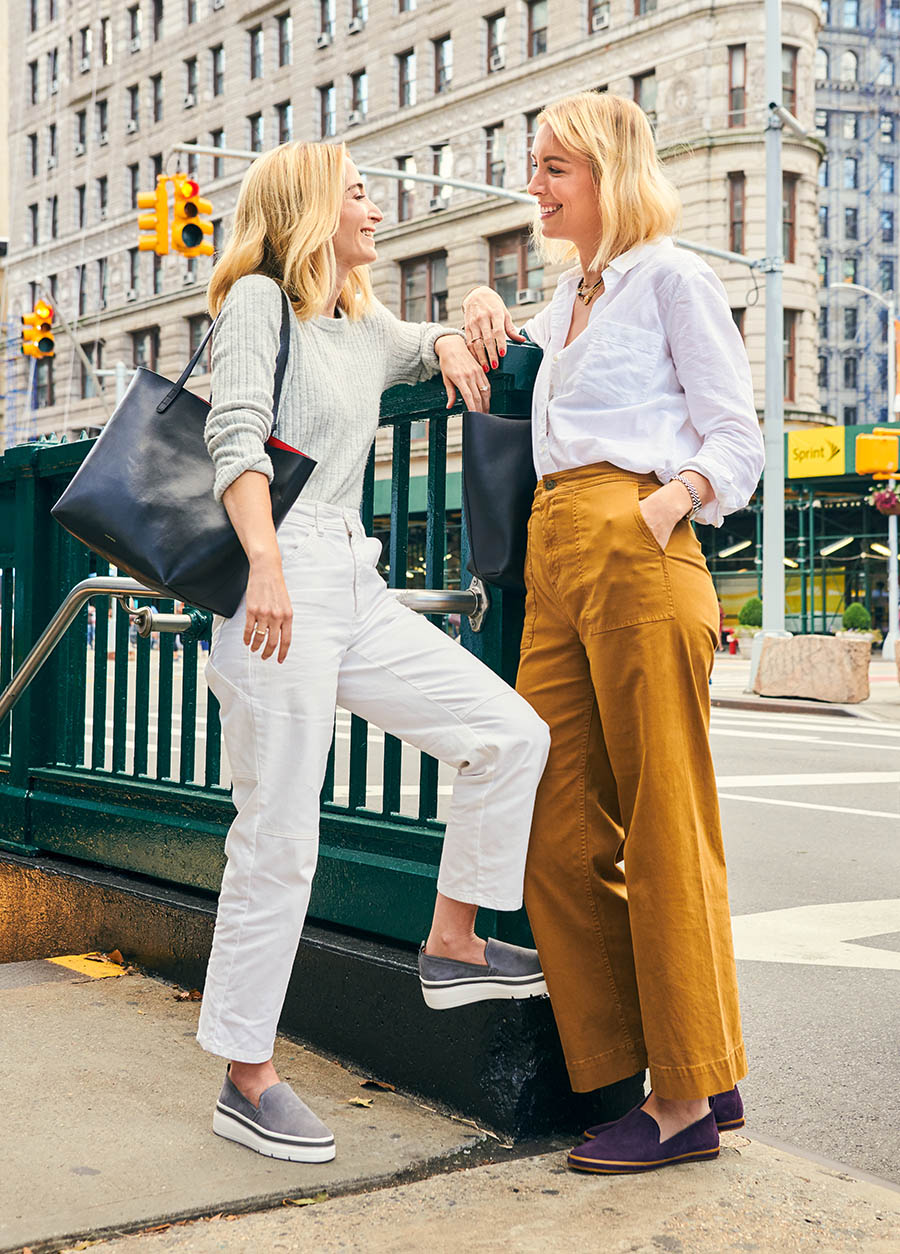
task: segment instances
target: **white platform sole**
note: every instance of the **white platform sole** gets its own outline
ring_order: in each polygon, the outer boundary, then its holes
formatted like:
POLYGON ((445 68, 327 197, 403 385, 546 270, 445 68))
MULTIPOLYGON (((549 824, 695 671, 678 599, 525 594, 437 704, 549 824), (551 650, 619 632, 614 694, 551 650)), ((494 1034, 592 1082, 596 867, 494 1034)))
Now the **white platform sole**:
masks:
POLYGON ((289 1142, 271 1140, 257 1132, 238 1120, 230 1117, 217 1108, 213 1117, 213 1130, 217 1135, 240 1144, 257 1152, 261 1155, 294 1162, 317 1163, 327 1162, 335 1159, 336 1151, 334 1141, 319 1143, 312 1142, 293 1144, 289 1142))
POLYGON ((493 982, 443 982, 436 986, 421 985, 424 999, 428 1007, 435 1010, 450 1009, 487 1000, 527 999, 533 997, 548 996, 546 981, 542 978, 521 983, 493 982))

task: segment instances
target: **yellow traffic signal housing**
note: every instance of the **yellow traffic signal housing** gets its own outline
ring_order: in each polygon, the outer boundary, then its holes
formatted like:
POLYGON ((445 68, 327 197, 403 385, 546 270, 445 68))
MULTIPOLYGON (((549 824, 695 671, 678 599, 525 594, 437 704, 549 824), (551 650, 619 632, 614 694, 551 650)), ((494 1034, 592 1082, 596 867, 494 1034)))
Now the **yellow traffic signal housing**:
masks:
POLYGON ((856 473, 887 477, 897 474, 900 458, 900 434, 880 428, 870 434, 858 434, 855 439, 855 451, 856 473))
POLYGON ((32 313, 22 316, 22 354, 38 359, 55 356, 55 340, 52 330, 52 324, 54 312, 53 307, 41 299, 34 306, 32 313))
POLYGON ((174 177, 174 205, 172 235, 172 246, 175 251, 187 257, 210 256, 214 254, 214 245, 204 237, 214 234, 213 223, 202 220, 201 215, 209 215, 213 208, 211 202, 200 197, 198 183, 184 175, 177 173, 174 177))
POLYGON ((138 247, 140 251, 152 251, 161 256, 169 253, 169 221, 167 176, 159 175, 155 192, 138 192, 137 203, 139 209, 148 209, 154 211, 138 215, 138 231, 148 233, 140 235, 138 247))

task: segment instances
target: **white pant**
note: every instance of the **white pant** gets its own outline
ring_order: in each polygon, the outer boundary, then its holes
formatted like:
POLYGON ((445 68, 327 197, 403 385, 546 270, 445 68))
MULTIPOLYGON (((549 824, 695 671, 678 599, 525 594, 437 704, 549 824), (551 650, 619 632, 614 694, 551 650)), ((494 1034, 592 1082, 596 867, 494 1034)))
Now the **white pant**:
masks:
POLYGON ((549 749, 549 731, 530 706, 495 674, 429 622, 396 602, 375 568, 382 545, 365 534, 358 513, 301 500, 278 530, 284 572, 294 611, 292 643, 285 663, 262 659, 243 644, 244 605, 228 620, 217 620, 207 670, 208 684, 219 700, 237 813, 225 845, 227 857, 197 1036, 204 1049, 227 1058, 251 1063, 268 1061, 306 912, 318 853, 319 803, 337 704, 457 768, 437 886, 447 897, 502 911, 519 909, 534 797, 549 749))

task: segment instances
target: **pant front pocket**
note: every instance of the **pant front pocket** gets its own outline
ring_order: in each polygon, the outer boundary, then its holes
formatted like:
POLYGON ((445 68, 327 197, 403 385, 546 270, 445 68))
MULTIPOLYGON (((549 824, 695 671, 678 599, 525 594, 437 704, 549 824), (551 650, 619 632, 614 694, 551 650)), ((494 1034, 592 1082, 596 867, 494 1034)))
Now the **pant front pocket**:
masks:
POLYGON ((634 478, 601 482, 575 489, 572 494, 572 524, 577 563, 577 587, 573 607, 575 620, 581 635, 591 635, 640 624, 673 619, 675 612, 666 554, 647 525, 640 510, 638 481, 634 478))

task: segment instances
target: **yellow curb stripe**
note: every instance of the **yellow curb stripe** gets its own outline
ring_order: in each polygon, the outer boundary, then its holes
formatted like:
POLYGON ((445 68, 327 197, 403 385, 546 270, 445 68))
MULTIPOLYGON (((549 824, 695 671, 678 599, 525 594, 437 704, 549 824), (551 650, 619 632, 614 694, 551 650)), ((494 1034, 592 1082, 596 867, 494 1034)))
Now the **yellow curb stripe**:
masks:
POLYGON ((124 967, 109 962, 100 957, 89 954, 82 955, 71 955, 49 958, 48 961, 92 978, 105 978, 121 976, 125 973, 124 967))

